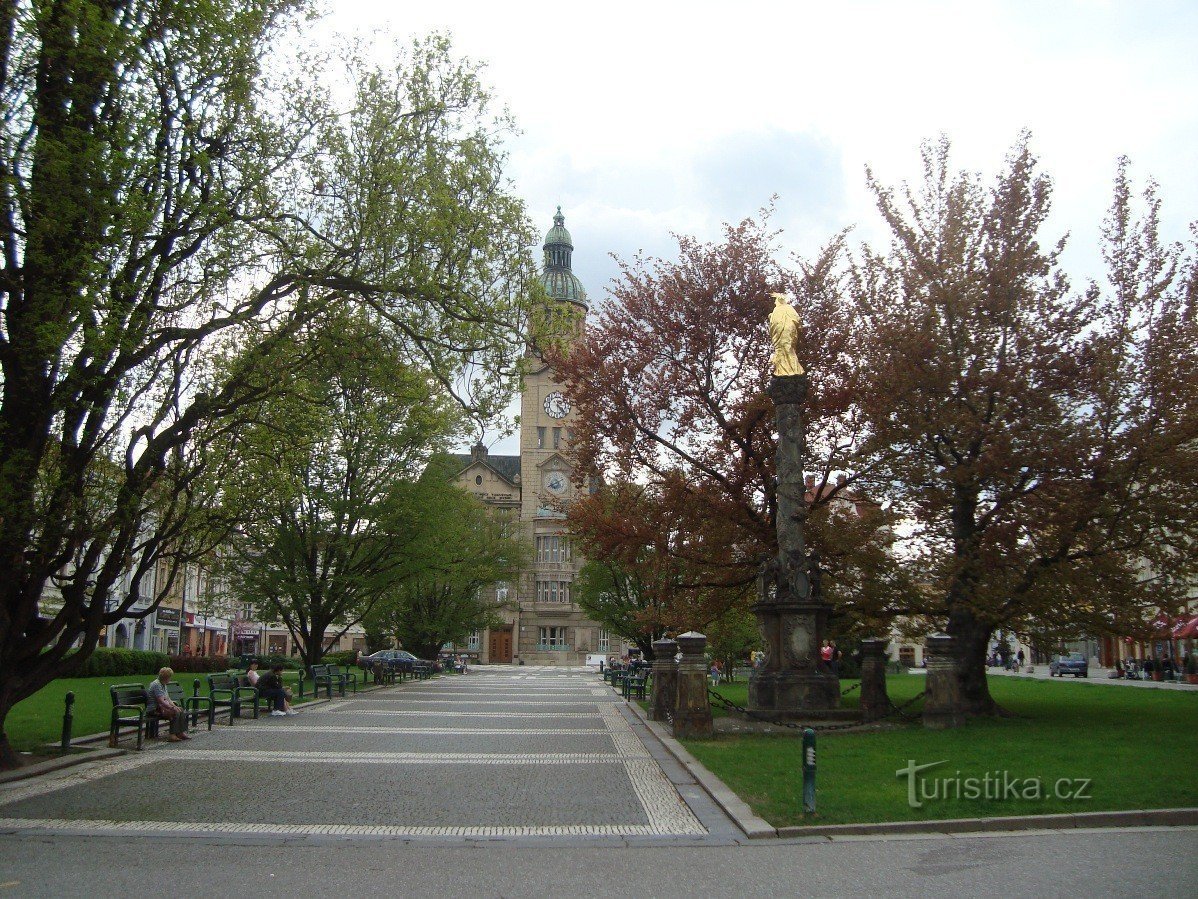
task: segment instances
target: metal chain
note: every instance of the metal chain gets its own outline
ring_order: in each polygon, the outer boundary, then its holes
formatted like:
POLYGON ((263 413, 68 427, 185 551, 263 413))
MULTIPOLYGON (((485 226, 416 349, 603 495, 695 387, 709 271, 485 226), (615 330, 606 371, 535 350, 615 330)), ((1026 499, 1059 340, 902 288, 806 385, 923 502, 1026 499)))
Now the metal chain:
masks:
POLYGON ((863 682, 859 681, 856 683, 851 685, 845 689, 841 691, 841 696, 844 696, 860 688, 863 682))
MULTIPOLYGON (((737 705, 710 688, 708 688, 709 697, 722 707, 728 710, 734 710, 750 718, 779 726, 795 729, 802 729, 810 725, 804 723, 777 721, 771 720, 737 705)), ((915 720, 913 716, 904 715, 904 710, 926 695, 926 691, 922 691, 900 707, 891 702, 892 711, 881 717, 870 722, 849 722, 844 724, 821 726, 819 732, 828 732, 849 729, 859 727, 864 723, 875 723, 897 715, 905 720, 915 720)), ((850 692, 853 687, 843 692, 850 692)))

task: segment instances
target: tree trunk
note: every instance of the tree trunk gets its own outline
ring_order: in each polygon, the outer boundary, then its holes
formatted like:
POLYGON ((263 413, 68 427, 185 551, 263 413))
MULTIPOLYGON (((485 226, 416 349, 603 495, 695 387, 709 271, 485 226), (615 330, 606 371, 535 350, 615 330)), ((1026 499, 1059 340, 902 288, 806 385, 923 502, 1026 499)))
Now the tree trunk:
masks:
POLYGON ((992 716, 1002 711, 989 693, 985 662, 993 626, 982 621, 970 610, 958 609, 950 614, 947 632, 957 640, 957 672, 961 710, 965 714, 971 716, 992 716))
POLYGON ((0 709, 0 771, 12 770, 23 766, 23 759, 12 746, 8 738, 5 727, 7 716, 12 707, 3 705, 0 709))

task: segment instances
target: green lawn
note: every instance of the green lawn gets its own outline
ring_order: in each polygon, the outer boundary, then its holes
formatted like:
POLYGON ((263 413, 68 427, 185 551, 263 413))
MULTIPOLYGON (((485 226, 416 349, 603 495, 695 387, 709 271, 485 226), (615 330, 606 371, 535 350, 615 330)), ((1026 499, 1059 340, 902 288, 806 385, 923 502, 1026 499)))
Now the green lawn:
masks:
MULTIPOLYGON (((990 679, 991 691, 1002 706, 1018 717, 976 721, 953 731, 927 731, 915 723, 880 732, 821 735, 818 739, 817 819, 804 819, 801 810, 801 741, 777 736, 722 736, 710 741, 685 741, 686 748, 773 825, 957 818, 1144 808, 1198 806, 1198 783, 1191 774, 1198 755, 1198 693, 1001 678, 990 679), (895 775, 912 760, 918 765, 946 761, 921 775, 923 788, 915 793, 921 809, 908 804, 908 777, 895 775), (1019 782, 1019 791, 1038 789, 1026 779, 1037 778, 1044 796, 1013 797, 1006 788, 986 785, 985 774, 1001 783, 1004 771, 1019 782), (1087 778, 1089 799, 1064 799, 1054 796, 1059 778, 1073 781, 1061 789, 1072 794, 1087 778), (969 777, 979 779, 972 788, 993 798, 966 798, 969 777)), ((900 703, 923 689, 923 676, 888 676, 891 698, 900 703)), ((721 686, 721 693, 743 706, 746 684, 721 686)), ((845 697, 845 706, 856 706, 856 692, 845 697)))
MULTIPOLYGON (((4 722, 9 739, 18 751, 29 751, 46 743, 60 741, 65 694, 69 691, 76 693, 73 709, 73 735, 79 737, 108 730, 112 706, 108 687, 113 684, 138 683, 148 684, 154 679, 152 675, 127 675, 115 677, 68 678, 57 680, 14 707, 4 722)), ((200 679, 200 695, 208 695, 206 676, 183 673, 174 678, 190 696, 192 692, 194 679, 200 679)), ((299 671, 286 671, 283 678, 295 692, 299 671)), ((311 683, 306 683, 306 699, 311 699, 311 683)))

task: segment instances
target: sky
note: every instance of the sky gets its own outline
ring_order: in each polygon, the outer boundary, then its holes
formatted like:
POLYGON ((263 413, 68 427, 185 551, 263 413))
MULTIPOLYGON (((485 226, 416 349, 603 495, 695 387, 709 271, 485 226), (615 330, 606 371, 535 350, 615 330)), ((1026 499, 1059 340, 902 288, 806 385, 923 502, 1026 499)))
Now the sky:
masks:
MULTIPOLYGON (((1198 2, 1043 0, 1039 2, 646 2, 385 2, 377 0, 325 0, 329 14, 319 27, 350 32, 376 29, 401 37, 439 31, 451 34, 456 51, 486 64, 486 77, 498 101, 510 108, 522 132, 508 142, 510 177, 537 227, 546 230, 559 203, 574 239, 574 268, 595 302, 618 271, 612 256, 675 256, 674 232, 718 240, 722 225, 753 215, 777 194, 773 224, 782 230, 780 252, 813 253, 837 231, 852 226, 853 240, 881 243, 885 238, 864 180, 867 165, 888 185, 919 178, 919 142, 947 134, 958 166, 993 175, 1022 128, 1031 130, 1033 150, 1054 182, 1054 209, 1047 236, 1071 235, 1064 262, 1076 285, 1101 274, 1095 247, 1119 155, 1128 155, 1137 184, 1152 176, 1160 184, 1165 236, 1182 239, 1198 212, 1198 2)), ((492 451, 515 451, 509 438, 492 451)))

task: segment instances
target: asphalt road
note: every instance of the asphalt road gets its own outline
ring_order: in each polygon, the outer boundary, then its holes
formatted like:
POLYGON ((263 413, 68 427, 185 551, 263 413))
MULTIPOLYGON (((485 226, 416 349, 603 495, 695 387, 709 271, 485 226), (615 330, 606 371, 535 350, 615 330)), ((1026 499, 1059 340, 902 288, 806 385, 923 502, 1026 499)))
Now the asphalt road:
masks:
POLYGON ((161 894, 271 897, 275 896, 600 897, 935 896, 1024 896, 1193 897, 1198 889, 1198 828, 1171 828, 1128 831, 1053 831, 979 837, 932 837, 715 846, 615 848, 544 845, 534 849, 484 842, 471 846, 422 846, 390 841, 347 840, 342 845, 202 845, 193 837, 131 838, 23 835, 0 838, 0 897, 57 897, 161 894))

